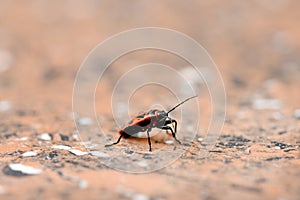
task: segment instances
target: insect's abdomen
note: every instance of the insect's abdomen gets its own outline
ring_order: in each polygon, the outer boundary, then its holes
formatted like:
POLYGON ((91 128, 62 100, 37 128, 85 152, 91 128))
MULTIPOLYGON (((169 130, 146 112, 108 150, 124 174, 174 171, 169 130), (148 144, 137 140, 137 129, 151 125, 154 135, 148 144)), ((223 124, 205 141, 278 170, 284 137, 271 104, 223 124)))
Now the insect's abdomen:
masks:
POLYGON ((152 118, 148 117, 146 118, 135 120, 122 130, 119 130, 119 134, 123 135, 124 138, 132 137, 136 134, 140 132, 144 132, 148 127, 151 123, 151 119, 152 118))

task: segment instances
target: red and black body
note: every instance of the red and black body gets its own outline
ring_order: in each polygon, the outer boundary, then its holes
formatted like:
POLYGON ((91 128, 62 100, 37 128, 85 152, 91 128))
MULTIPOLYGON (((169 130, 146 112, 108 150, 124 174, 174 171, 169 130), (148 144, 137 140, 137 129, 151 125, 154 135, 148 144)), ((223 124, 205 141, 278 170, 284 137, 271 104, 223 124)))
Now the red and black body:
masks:
POLYGON ((120 135, 120 136, 117 141, 111 144, 104 146, 111 146, 119 143, 122 137, 125 138, 133 137, 138 133, 147 131, 148 142, 149 146, 149 151, 151 151, 151 147, 150 132, 153 128, 158 128, 164 130, 170 130, 175 140, 180 144, 182 143, 176 138, 177 126, 177 121, 169 117, 168 114, 176 108, 181 105, 185 102, 197 96, 193 96, 185 100, 177 105, 167 112, 155 109, 147 112, 141 113, 137 116, 132 119, 126 126, 124 129, 118 131, 120 135), (174 130, 169 126, 167 126, 171 124, 174 124, 174 130))

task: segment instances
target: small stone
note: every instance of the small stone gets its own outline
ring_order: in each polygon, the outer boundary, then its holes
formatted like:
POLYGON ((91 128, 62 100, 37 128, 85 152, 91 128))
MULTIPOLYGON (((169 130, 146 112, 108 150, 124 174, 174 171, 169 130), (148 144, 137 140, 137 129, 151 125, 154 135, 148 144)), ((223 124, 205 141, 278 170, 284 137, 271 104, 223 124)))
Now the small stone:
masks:
POLYGON ((60 134, 60 137, 62 141, 69 141, 69 137, 65 135, 60 134))
POLYGON ((92 119, 88 117, 82 117, 84 118, 80 118, 78 121, 79 125, 85 126, 93 124, 92 123, 92 119))
POLYGON ((132 200, 148 200, 151 199, 147 196, 143 194, 135 194, 132 196, 132 200))
POLYGON ((245 153, 250 154, 251 154, 251 148, 250 147, 246 149, 245 152, 245 153))
POLYGON ((276 151, 277 150, 280 150, 282 148, 279 146, 275 146, 276 151))
POLYGON ((52 139, 51 135, 48 133, 42 133, 39 138, 42 140, 47 141, 51 141, 52 139))
POLYGON ((175 143, 174 142, 173 140, 166 140, 165 143, 166 144, 170 145, 175 143))
POLYGON ((147 162, 143 161, 141 161, 137 163, 139 166, 143 167, 147 167, 148 166, 147 162))
POLYGON ((79 139, 79 135, 74 133, 73 135, 72 133, 72 138, 76 141, 80 140, 79 139))
POLYGON ((19 141, 25 141, 29 138, 25 137, 20 137, 22 138, 17 138, 14 140, 19 141))
POLYGON ((0 50, 0 73, 3 72, 7 71, 11 66, 13 61, 13 57, 11 53, 5 50, 0 50))
POLYGON ((198 142, 202 142, 203 140, 204 139, 200 137, 196 140, 198 140, 198 142))
POLYGON ((78 186, 82 189, 86 189, 88 186, 88 182, 84 180, 81 180, 78 182, 78 186))
POLYGON ((9 168, 13 171, 17 171, 23 173, 23 174, 32 175, 37 175, 42 173, 42 170, 40 169, 29 166, 28 166, 21 164, 9 164, 9 168))
POLYGON ((298 119, 300 119, 300 109, 296 109, 294 112, 294 117, 298 119))
POLYGON ((77 156, 81 156, 86 155, 89 153, 87 152, 86 152, 76 149, 70 149, 69 152, 77 156))
POLYGON ((259 98, 255 98, 254 100, 253 98, 252 104, 252 108, 256 110, 277 110, 282 108, 283 106, 281 101, 277 99, 269 99, 259 98))
POLYGON ((55 149, 65 150, 69 150, 72 148, 70 146, 62 145, 54 145, 51 147, 55 149))
POLYGON ((32 157, 37 156, 37 153, 33 151, 28 151, 24 153, 23 152, 22 157, 32 157))
POLYGON ((2 195, 6 193, 6 191, 4 187, 0 185, 0 195, 2 195))
POLYGON ((12 105, 10 101, 0 101, 0 110, 1 112, 8 111, 12 108, 12 105))
POLYGON ((111 157, 109 155, 103 152, 97 151, 91 151, 90 154, 97 157, 106 157, 104 158, 109 157, 111 157))

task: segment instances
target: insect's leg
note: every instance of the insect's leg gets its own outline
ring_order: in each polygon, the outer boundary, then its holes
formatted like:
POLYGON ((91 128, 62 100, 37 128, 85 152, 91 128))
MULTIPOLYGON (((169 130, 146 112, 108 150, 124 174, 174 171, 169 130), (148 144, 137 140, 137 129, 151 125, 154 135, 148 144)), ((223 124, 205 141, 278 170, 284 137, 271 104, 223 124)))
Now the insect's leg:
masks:
POLYGON ((175 123, 173 124, 175 124, 174 131, 176 134, 177 132, 177 121, 172 119, 169 119, 165 121, 165 126, 169 124, 175 123))
POLYGON ((118 144, 123 136, 122 134, 121 134, 117 141, 111 144, 106 144, 105 147, 107 147, 118 144))
MULTIPOLYGON (((170 130, 172 133, 173 138, 180 144, 182 143, 176 138, 176 137, 175 133, 171 127, 167 126, 162 126, 161 129, 166 130, 170 130)), ((175 120, 174 119, 174 121, 175 121, 175 120)))
POLYGON ((151 146, 150 133, 151 130, 149 128, 147 131, 148 143, 149 147, 149 151, 152 151, 151 146))

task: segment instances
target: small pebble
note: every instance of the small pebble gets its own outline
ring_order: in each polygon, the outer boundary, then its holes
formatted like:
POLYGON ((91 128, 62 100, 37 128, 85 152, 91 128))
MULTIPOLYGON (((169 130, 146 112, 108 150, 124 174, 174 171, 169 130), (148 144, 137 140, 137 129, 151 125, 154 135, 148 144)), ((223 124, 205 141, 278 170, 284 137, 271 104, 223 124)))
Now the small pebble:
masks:
POLYGON ((71 149, 68 151, 77 156, 81 156, 89 154, 87 153, 89 152, 85 152, 77 149, 71 149))
POLYGON ((7 71, 11 66, 13 61, 13 57, 11 53, 5 50, 0 50, 0 73, 3 72, 7 71))
POLYGON ((166 144, 170 145, 175 143, 174 142, 173 140, 166 140, 165 143, 166 144))
POLYGON ((277 150, 280 150, 282 148, 279 146, 275 146, 276 151, 277 150))
POLYGON ((148 200, 151 199, 147 196, 143 194, 135 194, 132 196, 132 200, 148 200))
POLYGON ((84 118, 80 118, 78 121, 79 125, 85 126, 93 124, 92 123, 92 119, 88 117, 82 117, 84 118))
POLYGON ((4 187, 0 185, 0 195, 2 195, 6 193, 6 191, 4 187))
POLYGON ((88 187, 88 182, 84 180, 80 180, 78 183, 78 186, 82 189, 84 189, 88 187))
POLYGON ((298 119, 300 119, 300 109, 296 109, 294 112, 294 117, 298 119))
POLYGON ((79 139, 79 135, 77 134, 72 134, 72 138, 76 141, 80 140, 79 139))
POLYGON ((9 168, 13 171, 17 171, 22 173, 25 174, 30 175, 34 175, 41 174, 42 172, 42 170, 40 169, 29 166, 28 166, 21 164, 9 164, 9 168))
POLYGON ((251 148, 247 148, 245 151, 245 153, 250 154, 251 154, 251 148))
POLYGON ((141 161, 137 163, 139 166, 143 167, 147 167, 148 166, 147 162, 143 161, 141 161))
POLYGON ((20 137, 22 138, 17 138, 14 140, 19 141, 25 141, 29 138, 25 137, 20 137))
POLYGON ((97 151, 91 151, 90 154, 97 157, 111 157, 109 155, 103 152, 97 151))
POLYGON ((72 148, 70 146, 62 145, 54 145, 51 147, 55 149, 65 150, 69 150, 72 148))
POLYGON ((2 112, 10 110, 12 107, 12 105, 10 101, 0 101, 0 111, 2 112))
POLYGON ((198 140, 198 142, 202 142, 203 140, 204 139, 200 137, 196 140, 198 140))
POLYGON ((283 106, 281 101, 277 99, 269 99, 259 98, 255 98, 252 102, 252 108, 256 110, 277 110, 282 108, 283 106))
POLYGON ((69 141, 69 137, 65 135, 60 134, 60 137, 62 141, 69 141))
POLYGON ((23 152, 22 157, 32 157, 37 156, 37 153, 33 151, 28 151, 24 153, 23 152))
POLYGON ((51 141, 52 139, 51 135, 48 133, 42 133, 39 138, 42 140, 47 141, 51 141))

